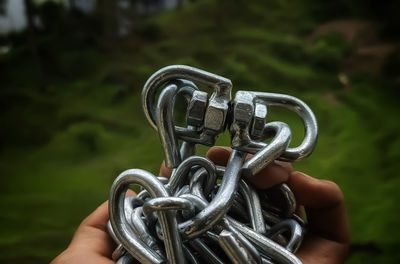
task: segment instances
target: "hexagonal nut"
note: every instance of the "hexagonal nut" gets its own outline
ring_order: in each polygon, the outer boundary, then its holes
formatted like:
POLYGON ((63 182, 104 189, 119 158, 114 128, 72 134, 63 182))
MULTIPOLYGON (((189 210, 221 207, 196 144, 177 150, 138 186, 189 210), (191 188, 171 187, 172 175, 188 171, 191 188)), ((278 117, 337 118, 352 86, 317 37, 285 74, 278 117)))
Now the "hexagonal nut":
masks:
POLYGON ((249 126, 251 122, 253 116, 254 110, 253 97, 250 93, 243 91, 239 91, 238 93, 237 91, 233 104, 233 123, 239 123, 242 125, 249 126))
POLYGON ((214 93, 213 95, 210 99, 207 107, 204 122, 204 128, 212 130, 218 133, 220 133, 224 130, 225 126, 226 115, 227 115, 229 107, 228 106, 228 101, 221 98, 216 98, 214 93))
POLYGON ((202 126, 205 115, 208 100, 207 95, 207 93, 202 91, 194 91, 193 95, 189 102, 187 110, 186 121, 187 119, 187 124, 193 126, 202 126))
POLYGON ((267 115, 267 108, 264 104, 258 103, 256 103, 255 106, 254 116, 253 117, 251 129, 251 136, 258 139, 262 138, 265 124, 266 124, 266 120, 265 119, 267 115))
POLYGON ((253 96, 248 92, 242 91, 238 91, 235 96, 233 103, 232 116, 232 122, 229 129, 231 136, 231 145, 233 148, 240 147, 246 145, 250 142, 250 127, 254 110, 253 96))

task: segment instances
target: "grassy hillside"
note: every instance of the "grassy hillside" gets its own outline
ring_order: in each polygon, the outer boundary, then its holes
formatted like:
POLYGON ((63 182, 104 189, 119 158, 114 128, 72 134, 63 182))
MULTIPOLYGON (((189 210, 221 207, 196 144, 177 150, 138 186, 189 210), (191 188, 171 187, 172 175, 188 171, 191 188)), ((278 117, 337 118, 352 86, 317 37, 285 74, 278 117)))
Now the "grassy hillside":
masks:
MULTIPOLYGON (((399 246, 400 232, 395 226, 400 216, 398 208, 400 180, 398 176, 400 154, 398 84, 395 80, 360 72, 344 73, 349 82, 340 81, 339 75, 343 76, 343 62, 351 52, 351 47, 338 36, 321 37, 310 44, 309 37, 319 25, 319 21, 305 4, 288 1, 251 2, 239 1, 234 5, 227 1, 197 1, 177 10, 146 18, 137 25, 136 33, 128 38, 101 43, 88 41, 85 37, 63 34, 42 36, 39 40, 49 83, 46 93, 35 86, 34 64, 29 60, 29 51, 26 46, 15 47, 10 54, 0 55, 1 84, 0 91, 1 125, 0 173, 2 177, 0 188, 0 263, 46 263, 66 247, 79 222, 107 197, 113 179, 122 171, 129 168, 141 168, 156 173, 163 156, 157 135, 147 123, 141 109, 140 90, 151 73, 164 66, 174 64, 187 64, 230 78, 234 85, 234 90, 252 90, 285 93, 300 97, 315 111, 320 128, 319 142, 313 156, 294 167, 316 177, 334 180, 344 189, 352 231, 352 255, 347 263, 397 263, 400 259, 399 246)), ((271 108, 269 112, 269 120, 282 120, 287 122, 295 133, 293 144, 299 143, 303 135, 301 121, 292 113, 271 108)), ((219 140, 220 144, 229 145, 229 137, 225 135, 219 140)), ((206 148, 201 146, 200 153, 205 154, 206 148)))

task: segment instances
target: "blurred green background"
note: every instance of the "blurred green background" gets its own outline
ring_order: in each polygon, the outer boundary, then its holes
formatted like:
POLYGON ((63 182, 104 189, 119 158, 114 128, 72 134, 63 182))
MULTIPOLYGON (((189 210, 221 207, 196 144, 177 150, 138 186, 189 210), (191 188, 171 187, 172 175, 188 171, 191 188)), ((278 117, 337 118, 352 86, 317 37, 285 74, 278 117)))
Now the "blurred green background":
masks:
MULTIPOLYGON (((315 177, 333 180, 340 185, 346 198, 352 233, 352 244, 348 263, 400 263, 400 229, 397 225, 400 215, 400 176, 399 98, 400 92, 399 1, 350 0, 325 1, 321 0, 293 0, 246 1, 242 0, 150 1, 121 0, 115 1, 64 1, 0 0, 0 7, 0 159, 0 263, 47 263, 66 247, 80 221, 106 199, 113 179, 126 168, 141 168, 156 173, 163 158, 158 136, 146 121, 141 108, 140 92, 147 78, 161 67, 174 64, 187 64, 230 78, 236 89, 285 93, 299 97, 313 109, 320 126, 319 142, 312 156, 294 167, 315 177), (17 18, 8 8, 18 2, 22 5, 22 28, 7 30, 5 20, 17 18)), ((303 137, 301 121, 292 113, 270 109, 268 119, 286 121, 295 133, 293 145, 303 137)), ((229 145, 229 137, 224 134, 217 143, 229 145)), ((203 146, 200 151, 203 155, 207 149, 203 146)))

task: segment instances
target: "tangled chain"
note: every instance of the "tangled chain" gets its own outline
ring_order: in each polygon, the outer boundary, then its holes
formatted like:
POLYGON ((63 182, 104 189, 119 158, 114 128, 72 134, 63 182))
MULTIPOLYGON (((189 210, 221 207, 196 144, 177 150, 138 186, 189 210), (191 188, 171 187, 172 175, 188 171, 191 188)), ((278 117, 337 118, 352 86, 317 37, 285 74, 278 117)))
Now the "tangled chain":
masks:
POLYGON ((317 137, 317 124, 314 114, 304 102, 292 96, 271 93, 239 91, 231 101, 232 84, 230 80, 189 66, 175 65, 163 68, 152 75, 144 85, 142 99, 144 112, 152 127, 158 132, 163 148, 166 166, 174 169, 170 178, 157 177, 146 171, 139 169, 125 170, 115 180, 110 190, 108 230, 118 245, 113 254, 113 259, 120 263, 275 263, 302 263, 294 254, 301 244, 305 231, 304 221, 295 214, 296 202, 294 195, 286 184, 281 184, 269 190, 259 191, 241 179, 241 175, 251 178, 274 160, 293 162, 309 156, 314 149, 317 137), (294 148, 289 147, 291 139, 291 131, 288 125, 282 122, 266 122, 268 106, 284 107, 298 114, 304 123, 305 133, 302 143, 294 148), (213 146, 217 138, 226 128, 230 131, 232 152, 226 167, 218 166, 206 158, 195 155, 197 144, 213 146), (175 126, 173 116, 175 99, 181 95, 187 101, 186 127, 175 126), (143 190, 135 197, 125 197, 126 190, 133 184, 141 186, 143 190), (211 95, 198 89, 197 85, 205 86, 213 91, 211 95), (244 159, 248 153, 254 155, 249 159, 244 159), (278 193, 279 202, 275 201, 278 193))

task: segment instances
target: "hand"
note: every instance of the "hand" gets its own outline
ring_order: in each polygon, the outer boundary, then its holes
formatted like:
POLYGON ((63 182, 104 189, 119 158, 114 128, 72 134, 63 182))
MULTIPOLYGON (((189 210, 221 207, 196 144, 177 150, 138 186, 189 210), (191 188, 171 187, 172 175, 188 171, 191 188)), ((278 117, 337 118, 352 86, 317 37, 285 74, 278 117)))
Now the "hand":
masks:
MULTIPOLYGON (((109 235, 106 226, 109 217, 108 212, 108 202, 105 202, 96 209, 96 210, 83 220, 75 233, 71 242, 67 249, 54 259, 51 264, 108 264, 116 264, 111 258, 112 253, 117 246, 109 235)), ((136 194, 128 189, 127 196, 132 196, 136 194)))
MULTIPOLYGON (((266 189, 283 182, 287 183, 295 195, 298 204, 304 206, 309 224, 309 230, 300 249, 296 254, 305 264, 332 264, 343 263, 346 258, 349 245, 350 236, 343 195, 339 187, 334 182, 316 179, 299 172, 294 171, 289 163, 275 162, 265 168, 253 178, 247 180, 260 189, 266 189)), ((83 221, 77 230, 68 248, 52 261, 52 264, 73 263, 87 263, 112 264, 111 255, 116 246, 107 232, 106 225, 108 218, 108 203, 105 202, 83 221)), ((217 165, 226 166, 231 152, 230 148, 212 147, 206 156, 217 165)), ((160 169, 160 176, 169 177, 172 171, 163 165, 160 169)), ((133 191, 126 195, 134 195, 133 191)))
MULTIPOLYGON (((350 238, 350 232, 345 207, 344 197, 339 187, 331 181, 315 179, 303 173, 294 171, 289 163, 281 162, 276 161, 265 168, 253 178, 247 180, 260 189, 266 189, 278 184, 285 182, 292 190, 296 198, 298 205, 304 206, 308 222, 308 232, 304 239, 303 243, 296 255, 302 260, 304 264, 331 264, 344 263, 349 248, 350 238)), ((231 150, 229 148, 217 147, 213 147, 207 152, 207 157, 217 165, 225 166, 229 158, 231 150)), ((171 171, 162 166, 160 170, 160 175, 168 177, 171 171)))

